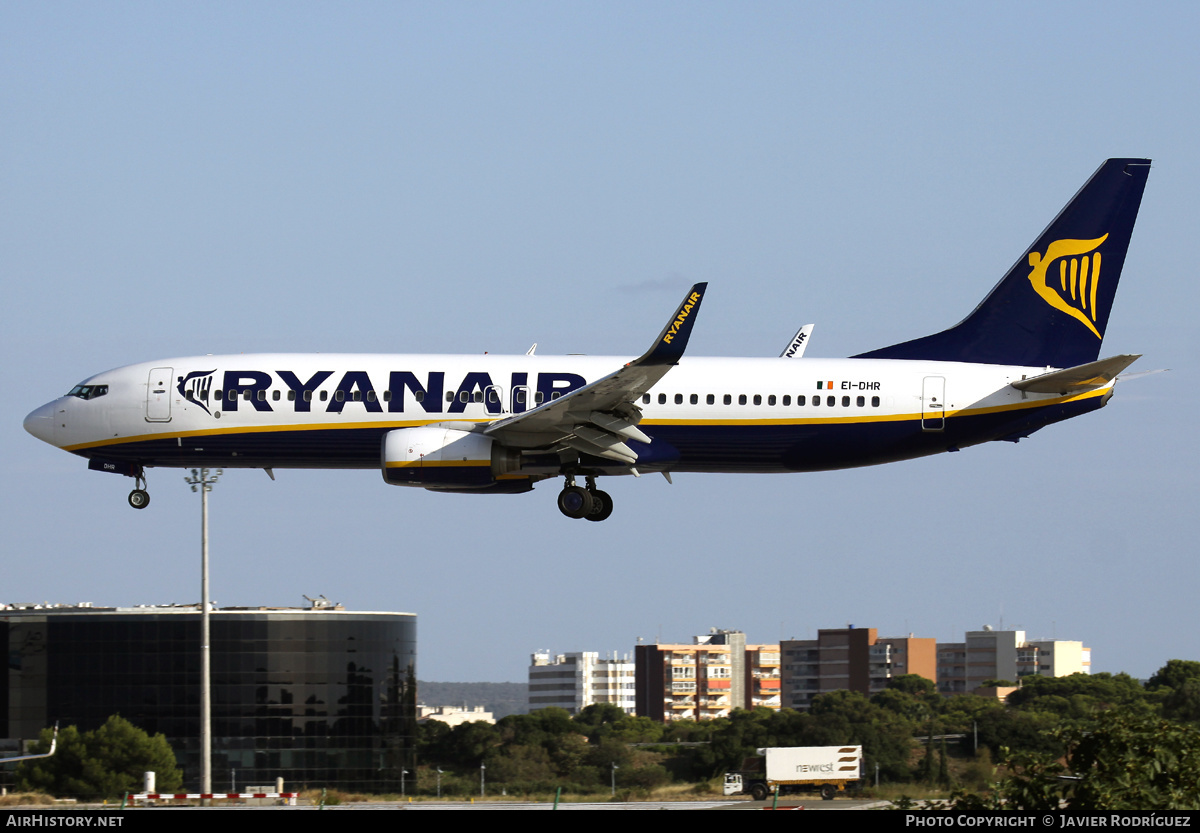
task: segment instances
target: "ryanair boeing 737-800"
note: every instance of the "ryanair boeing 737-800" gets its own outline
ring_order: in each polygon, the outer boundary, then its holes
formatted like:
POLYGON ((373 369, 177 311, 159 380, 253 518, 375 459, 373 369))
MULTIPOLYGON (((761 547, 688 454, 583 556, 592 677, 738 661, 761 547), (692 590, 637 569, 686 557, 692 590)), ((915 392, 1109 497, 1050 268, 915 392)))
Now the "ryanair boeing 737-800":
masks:
POLYGON ((1108 401, 1118 375, 1139 356, 1098 357, 1150 165, 1147 159, 1107 160, 976 309, 960 323, 942 332, 843 359, 684 358, 707 284, 693 285, 647 352, 636 358, 539 356, 268 354, 176 358, 124 367, 94 375, 26 417, 24 427, 37 438, 88 459, 90 468, 136 478, 128 503, 138 509, 147 506, 146 467, 376 468, 388 483, 466 494, 529 492, 539 480, 564 477, 557 505, 567 517, 601 521, 612 512, 611 496, 595 487, 599 476, 684 472, 805 472, 878 464, 929 455, 994 440, 1018 441, 1047 425, 1098 409, 1108 401))

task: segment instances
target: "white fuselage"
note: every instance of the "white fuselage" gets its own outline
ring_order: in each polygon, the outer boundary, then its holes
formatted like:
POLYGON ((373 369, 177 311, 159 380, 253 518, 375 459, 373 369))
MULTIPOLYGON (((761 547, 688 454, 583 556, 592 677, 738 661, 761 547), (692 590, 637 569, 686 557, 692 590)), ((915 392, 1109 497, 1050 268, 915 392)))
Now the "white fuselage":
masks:
MULTIPOLYGON (((532 408, 601 377, 631 360, 625 357, 556 356, 315 354, 241 354, 179 358, 127 366, 95 375, 81 384, 108 391, 89 399, 66 395, 30 414, 25 426, 39 438, 82 456, 134 460, 145 465, 358 468, 379 465, 379 437, 388 430, 447 422, 483 424, 532 408)), ((1046 368, 874 359, 684 358, 647 394, 637 400, 642 431, 679 449, 679 459, 657 468, 676 471, 793 471, 848 467, 928 454, 1007 436, 1006 425, 1034 421, 1037 427, 1100 405, 1112 386, 1078 395, 1029 394, 1010 387, 1011 382, 1045 373, 1046 368)))

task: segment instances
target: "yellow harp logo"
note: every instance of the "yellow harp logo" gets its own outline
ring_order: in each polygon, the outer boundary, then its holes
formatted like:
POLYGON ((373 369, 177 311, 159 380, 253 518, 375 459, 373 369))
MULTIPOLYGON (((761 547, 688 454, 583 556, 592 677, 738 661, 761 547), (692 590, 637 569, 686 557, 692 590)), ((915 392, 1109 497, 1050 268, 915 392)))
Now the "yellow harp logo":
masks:
POLYGON ((1048 304, 1080 321, 1100 339, 1101 335, 1094 326, 1102 255, 1095 250, 1108 238, 1106 234, 1099 238, 1090 240, 1062 239, 1049 243, 1044 256, 1035 251, 1028 255, 1029 264, 1032 268, 1029 279, 1034 289, 1048 304), (1058 261, 1057 276, 1049 268, 1054 261, 1058 261))

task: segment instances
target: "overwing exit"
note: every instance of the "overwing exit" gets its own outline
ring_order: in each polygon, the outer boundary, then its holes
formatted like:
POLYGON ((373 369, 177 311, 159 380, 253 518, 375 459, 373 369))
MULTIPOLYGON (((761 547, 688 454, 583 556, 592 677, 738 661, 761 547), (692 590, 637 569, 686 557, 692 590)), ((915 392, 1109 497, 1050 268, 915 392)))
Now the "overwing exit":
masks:
POLYGON ((969 316, 948 330, 842 359, 802 358, 812 327, 806 324, 783 352, 797 360, 684 357, 708 285, 690 288, 649 347, 638 357, 540 356, 533 347, 524 355, 256 354, 175 358, 127 366, 92 376, 25 417, 25 428, 36 437, 88 460, 89 468, 136 478, 128 503, 138 509, 147 506, 146 470, 157 467, 288 468, 376 468, 389 484, 471 494, 522 493, 544 480, 564 478, 557 505, 566 517, 602 521, 613 511, 612 498, 595 484, 603 476, 690 472, 807 472, 895 462, 997 440, 1018 441, 1047 426, 1106 405, 1119 374, 1138 356, 1098 356, 1150 166, 1147 159, 1110 159, 1105 162, 969 316))

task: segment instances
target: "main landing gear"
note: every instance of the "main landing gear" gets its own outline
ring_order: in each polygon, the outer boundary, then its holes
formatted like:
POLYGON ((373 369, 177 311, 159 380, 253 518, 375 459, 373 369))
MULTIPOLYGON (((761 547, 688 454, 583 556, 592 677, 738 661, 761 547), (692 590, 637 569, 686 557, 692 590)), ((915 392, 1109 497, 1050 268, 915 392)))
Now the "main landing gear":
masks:
POLYGON ((563 514, 572 519, 580 519, 585 518, 590 521, 602 521, 609 517, 613 510, 613 502, 609 493, 596 489, 594 477, 586 476, 586 488, 577 486, 573 475, 567 475, 564 488, 558 497, 558 507, 563 514))
POLYGON ((134 475, 135 479, 135 489, 130 492, 128 496, 128 501, 130 506, 136 509, 143 509, 149 505, 150 497, 146 488, 147 483, 145 478, 144 471, 139 469, 137 474, 134 475))

